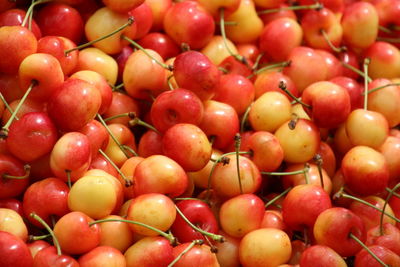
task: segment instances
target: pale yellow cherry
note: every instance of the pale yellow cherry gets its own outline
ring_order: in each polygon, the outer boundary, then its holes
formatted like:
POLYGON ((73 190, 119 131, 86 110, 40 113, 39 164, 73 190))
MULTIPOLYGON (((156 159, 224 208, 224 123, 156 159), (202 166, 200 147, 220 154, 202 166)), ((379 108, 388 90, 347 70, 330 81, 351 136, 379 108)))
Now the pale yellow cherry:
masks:
POLYGON ((304 163, 312 159, 317 152, 319 147, 320 141, 320 132, 316 125, 312 121, 303 119, 293 119, 295 120, 288 121, 284 123, 279 127, 275 133, 275 135, 278 139, 284 151, 284 161, 291 163, 304 163))
MULTIPOLYGON (((128 13, 120 13, 113 11, 107 7, 104 7, 99 9, 94 13, 90 16, 85 25, 85 34, 88 41, 92 41, 100 38, 115 31, 119 28, 123 26, 128 23, 128 19, 129 17, 128 13)), ((124 35, 130 38, 134 38, 136 31, 136 24, 133 24, 116 33, 109 37, 98 42, 93 43, 93 46, 100 49, 104 52, 108 54, 115 54, 120 53, 122 49, 128 43, 120 37, 124 35)))
MULTIPOLYGON (((123 253, 134 243, 134 234, 130 228, 128 223, 119 221, 111 221, 105 222, 99 224, 101 231, 100 246, 109 246, 113 247, 117 249, 123 253)), ((103 218, 103 219, 107 219, 120 220, 124 219, 123 217, 115 215, 111 215, 103 218)))
POLYGON ((242 266, 263 267, 275 267, 286 262, 290 259, 292 251, 292 247, 290 239, 284 231, 273 228, 262 228, 253 231, 244 236, 240 242, 239 251, 239 258, 242 266))
POLYGON ((115 59, 108 55, 98 48, 91 47, 83 49, 79 53, 79 58, 77 66, 75 71, 86 70, 91 70, 97 72, 103 76, 107 81, 109 83, 114 85, 116 83, 118 74, 118 65, 115 59))
MULTIPOLYGON (((131 202, 127 215, 127 219, 143 223, 158 229, 162 231, 167 231, 171 226, 175 220, 176 216, 176 211, 174 202, 169 198, 163 194, 153 193, 148 194, 144 194, 137 197, 131 202)), ((142 226, 130 224, 131 229, 136 233, 147 236, 156 236, 160 234, 150 229, 146 228, 142 226)))
POLYGON ((235 43, 248 43, 256 41, 260 35, 263 29, 264 25, 262 21, 257 14, 253 0, 241 0, 239 8, 233 13, 225 18, 225 21, 231 21, 236 23, 233 25, 225 25, 226 34, 229 39, 235 43))
POLYGON ((209 58, 211 62, 215 64, 215 65, 219 65, 224 59, 231 55, 226 47, 227 45, 229 49, 233 54, 238 54, 238 52, 235 45, 228 39, 226 39, 226 46, 224 43, 222 36, 216 35, 214 36, 213 36, 211 40, 201 51, 201 52, 209 58))
POLYGON ((15 211, 11 209, 5 208, 0 208, 0 231, 4 231, 12 234, 18 237, 25 242, 27 240, 28 234, 28 230, 21 216, 15 211))
POLYGON ((68 206, 71 211, 79 211, 84 213, 94 219, 99 219, 110 215, 114 209, 117 202, 117 193, 113 183, 105 176, 83 176, 72 185, 68 198, 68 206))
POLYGON ((346 133, 351 143, 356 146, 364 145, 372 148, 377 149, 383 144, 389 133, 389 126, 387 121, 385 117, 380 113, 372 111, 361 109, 356 109, 351 112, 348 117, 345 123, 346 127, 346 133))
POLYGON ((281 126, 285 122, 291 119, 291 104, 286 96, 279 92, 270 91, 265 93, 256 100, 251 107, 249 114, 249 120, 252 127, 255 131, 264 131, 273 132, 281 126))

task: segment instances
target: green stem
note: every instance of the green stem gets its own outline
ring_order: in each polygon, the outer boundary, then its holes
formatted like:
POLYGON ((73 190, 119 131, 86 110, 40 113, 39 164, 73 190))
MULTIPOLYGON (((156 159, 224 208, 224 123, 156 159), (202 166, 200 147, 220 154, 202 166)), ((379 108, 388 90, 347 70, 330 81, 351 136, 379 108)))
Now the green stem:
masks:
POLYGON ((243 64, 244 64, 248 67, 249 67, 248 63, 245 57, 242 56, 233 52, 228 45, 225 30, 224 12, 224 8, 221 8, 220 11, 220 25, 221 37, 222 35, 224 45, 229 54, 233 57, 238 61, 243 64))
POLYGON ((24 165, 25 174, 21 176, 17 176, 11 175, 4 173, 2 174, 2 178, 5 179, 14 179, 19 180, 28 179, 30 175, 30 171, 31 169, 30 165, 26 164, 27 165, 24 165))
POLYGON ((129 126, 134 127, 132 126, 138 125, 143 126, 155 132, 160 135, 162 135, 155 127, 145 122, 137 117, 133 118, 133 119, 129 121, 129 126))
MULTIPOLYGON (((96 116, 100 122, 106 129, 110 136, 117 145, 127 158, 129 158, 130 157, 126 150, 127 149, 123 146, 121 144, 117 139, 109 128, 108 126, 100 114, 97 114, 96 116)), ((133 154, 134 156, 138 156, 138 154, 132 150, 134 152, 133 154)))
POLYGON ((71 52, 76 50, 80 50, 89 46, 93 44, 108 38, 119 32, 123 30, 127 27, 132 25, 134 21, 134 19, 131 15, 130 17, 129 15, 128 22, 118 28, 112 32, 106 35, 99 38, 86 43, 75 47, 64 51, 65 56, 66 56, 71 52))
POLYGON ((47 234, 47 235, 36 236, 30 235, 28 237, 28 242, 34 242, 34 241, 46 239, 46 238, 51 237, 51 234, 47 234))
POLYGON ((292 92, 290 92, 287 88, 287 86, 285 82, 284 81, 280 81, 278 87, 282 90, 292 98, 298 103, 306 107, 307 108, 311 109, 312 107, 312 106, 305 103, 301 100, 293 95, 292 92))
MULTIPOLYGON (((25 27, 31 15, 32 13, 33 15, 33 10, 36 5, 49 2, 53 1, 51 0, 40 0, 38 1, 32 1, 31 5, 29 7, 26 12, 24 19, 21 24, 22 27, 25 27)), ((31 30, 31 28, 28 29, 31 30)))
POLYGON ((287 67, 289 66, 291 62, 289 61, 285 61, 283 62, 277 63, 269 65, 266 66, 253 72, 251 75, 247 76, 247 79, 250 79, 256 75, 267 70, 268 70, 276 68, 283 67, 281 68, 287 67))
POLYGON ((114 119, 126 117, 133 118, 135 117, 134 112, 129 112, 125 113, 119 114, 103 119, 105 123, 106 122, 110 121, 114 119))
POLYGON ((345 46, 337 47, 333 44, 329 38, 329 37, 325 30, 323 29, 321 29, 320 32, 330 48, 331 48, 334 52, 339 53, 347 51, 347 48, 345 46))
POLYGON ((183 250, 168 266, 169 267, 171 267, 175 265, 183 256, 184 255, 188 252, 196 245, 202 245, 204 241, 202 240, 193 240, 190 245, 183 250))
POLYGON ((257 14, 260 15, 274 13, 282 11, 291 10, 295 11, 298 10, 306 10, 310 9, 321 10, 323 7, 323 5, 319 3, 317 3, 310 5, 296 6, 280 7, 282 8, 269 9, 258 11, 257 14))
POLYGON ((259 54, 256 59, 253 65, 252 70, 253 72, 256 71, 259 65, 261 60, 265 53, 263 52, 259 54))
POLYGON ((101 219, 99 220, 93 221, 88 223, 89 225, 90 226, 91 226, 95 224, 107 222, 123 222, 141 226, 154 231, 156 232, 160 235, 168 240, 169 240, 170 244, 175 245, 176 245, 177 241, 175 237, 170 233, 168 234, 156 228, 146 224, 136 221, 129 220, 123 219, 101 219))
POLYGON ((265 172, 261 171, 260 173, 264 175, 277 176, 286 176, 293 175, 304 174, 309 171, 309 165, 307 165, 301 170, 294 171, 288 172, 265 172))
POLYGON ((343 62, 342 61, 342 65, 348 69, 349 69, 361 76, 365 78, 363 79, 368 78, 366 79, 370 82, 373 80, 369 77, 364 75, 366 74, 364 73, 358 69, 351 65, 347 63, 343 62))
POLYGON ((323 177, 322 168, 323 160, 321 155, 320 154, 316 154, 314 157, 314 160, 317 166, 318 171, 320 179, 321 187, 324 188, 324 184, 323 177))
POLYGON ((179 208, 175 205, 176 210, 178 213, 187 224, 196 231, 202 234, 203 235, 207 236, 213 240, 221 243, 224 242, 224 237, 221 235, 217 235, 206 231, 196 226, 189 221, 179 208))
POLYGON ((205 200, 196 198, 188 197, 179 197, 172 199, 175 201, 193 200, 201 201, 205 202, 205 200))
POLYGON ((377 91, 381 89, 383 89, 387 87, 394 86, 400 86, 400 83, 390 83, 388 84, 374 88, 366 92, 365 91, 361 93, 362 95, 369 94, 370 94, 377 91))
POLYGON ((368 77, 368 66, 370 62, 370 59, 365 57, 363 66, 364 70, 364 110, 367 110, 368 100, 368 79, 365 78, 368 77))
POLYGON ((353 196, 349 195, 345 193, 341 193, 340 196, 344 198, 353 199, 351 200, 357 201, 374 209, 380 212, 385 214, 388 217, 394 220, 398 223, 400 223, 400 219, 397 218, 388 213, 381 209, 366 201, 353 196))
POLYGON ((377 37, 378 42, 379 41, 382 41, 390 43, 400 43, 400 38, 396 38, 384 37, 377 37))
MULTIPOLYGON (((390 190, 388 195, 382 208, 383 211, 385 211, 388 203, 393 195, 394 192, 399 188, 400 188, 400 183, 398 183, 394 188, 390 190)), ((380 218, 380 235, 384 235, 383 222, 384 218, 384 214, 382 211, 380 218)))
POLYGON ((278 195, 274 197, 274 198, 270 200, 265 204, 265 208, 267 208, 271 205, 273 204, 279 199, 286 195, 292 188, 293 187, 290 187, 288 188, 278 195))
POLYGON ((390 266, 386 264, 373 253, 363 242, 354 235, 351 232, 348 236, 354 240, 364 249, 377 261, 383 266, 385 267, 389 267, 390 266))
POLYGON ((173 67, 172 65, 168 65, 159 61, 156 59, 151 55, 140 45, 136 42, 127 37, 128 36, 122 35, 122 39, 126 40, 127 41, 131 44, 136 48, 140 50, 144 53, 151 59, 159 65, 165 69, 172 71, 173 71, 173 67))
POLYGON ((62 254, 60 245, 58 240, 53 231, 47 223, 40 217, 36 214, 34 213, 30 213, 30 217, 31 217, 36 220, 41 224, 44 226, 51 236, 53 240, 53 242, 55 246, 57 251, 57 255, 61 256, 62 254))
POLYGON ((251 105, 252 106, 254 102, 252 102, 247 108, 244 113, 241 120, 240 128, 240 132, 243 133, 245 131, 245 127, 248 116, 251 109, 251 105))
POLYGON ((67 183, 70 190, 72 186, 71 177, 71 172, 72 171, 66 170, 67 178, 67 183))
POLYGON ((172 84, 170 80, 175 76, 171 75, 167 77, 167 84, 169 88, 171 91, 175 90, 175 89, 172 84))
POLYGON ((38 83, 36 80, 32 80, 31 84, 30 85, 27 90, 23 96, 20 100, 14 111, 11 115, 11 116, 7 122, 2 128, 0 134, 0 138, 6 138, 8 135, 9 128, 12 123, 17 115, 17 114, 28 96, 32 90, 38 83))
POLYGON ((132 186, 132 181, 126 178, 126 176, 124 174, 116 165, 108 156, 102 149, 98 149, 99 153, 107 160, 118 173, 123 179, 125 182, 125 187, 129 187, 132 186))
POLYGON ((383 26, 379 25, 378 28, 380 31, 390 34, 394 33, 393 32, 392 30, 383 26))
POLYGON ((240 191, 240 194, 244 194, 243 193, 242 183, 240 175, 239 156, 239 152, 241 143, 241 137, 239 133, 238 132, 235 136, 235 144, 236 162, 236 166, 238 178, 239 187, 240 191))
POLYGON ((400 194, 399 194, 395 192, 391 190, 393 189, 387 188, 386 187, 386 191, 390 193, 390 192, 394 192, 392 193, 393 195, 394 196, 398 198, 400 198, 400 194))
MULTIPOLYGON (((12 108, 11 108, 6 100, 2 94, 0 92, 0 100, 4 103, 5 107, 9 112, 11 115, 13 112, 12 108)), ((15 118, 17 120, 19 119, 16 115, 15 118)))

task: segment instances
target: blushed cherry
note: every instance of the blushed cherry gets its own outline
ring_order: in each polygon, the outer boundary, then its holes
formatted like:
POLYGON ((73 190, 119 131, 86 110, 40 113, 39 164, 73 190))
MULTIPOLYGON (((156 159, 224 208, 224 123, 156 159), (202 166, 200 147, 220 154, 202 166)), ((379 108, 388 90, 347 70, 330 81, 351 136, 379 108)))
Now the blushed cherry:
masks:
POLYGON ((394 78, 399 77, 400 73, 400 53, 398 49, 393 45, 389 43, 385 42, 377 41, 367 48, 363 55, 371 59, 369 66, 369 74, 372 79, 383 78, 390 79, 394 78))
POLYGON ((179 54, 180 50, 178 45, 167 35, 164 33, 156 32, 152 32, 143 36, 138 42, 143 48, 147 49, 151 49, 155 51, 165 60, 169 59, 170 58, 175 57, 179 54))
POLYGON ((282 81, 286 85, 286 89, 292 93, 295 97, 299 97, 299 93, 295 84, 289 77, 281 72, 277 71, 266 71, 259 74, 254 82, 255 90, 255 98, 257 99, 261 96, 266 92, 273 91, 284 93, 288 98, 291 102, 292 98, 286 93, 279 88, 279 85, 282 81))
POLYGON ((143 0, 136 0, 132 1, 120 0, 103 0, 102 2, 110 9, 116 12, 122 13, 126 13, 131 10, 137 7, 143 3, 145 1, 143 0))
POLYGON ((128 126, 131 119, 129 115, 127 116, 117 116, 123 114, 128 114, 131 112, 135 114, 136 116, 140 116, 140 106, 138 102, 134 99, 128 95, 120 92, 114 91, 112 93, 111 102, 108 108, 104 114, 103 114, 108 124, 112 124, 116 123, 121 124, 128 126))
MULTIPOLYGON (((23 22, 26 15, 26 14, 25 10, 21 9, 14 8, 3 12, 0 11, 0 26, 18 26, 22 25, 23 22)), ((34 34, 38 40, 42 37, 41 31, 39 27, 34 19, 32 19, 31 26, 31 30, 34 34)), ((27 25, 24 26, 28 29, 27 25)))

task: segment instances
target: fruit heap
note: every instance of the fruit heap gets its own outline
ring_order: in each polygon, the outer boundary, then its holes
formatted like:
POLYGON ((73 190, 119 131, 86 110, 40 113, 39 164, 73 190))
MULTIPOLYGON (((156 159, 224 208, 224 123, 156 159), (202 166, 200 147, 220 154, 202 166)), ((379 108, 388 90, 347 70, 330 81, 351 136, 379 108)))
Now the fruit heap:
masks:
POLYGON ((194 1, 152 0, 0 0, 0 175, 0 267, 61 266, 113 266, 276 267, 400 266, 400 0, 297 0, 200 0, 194 1))

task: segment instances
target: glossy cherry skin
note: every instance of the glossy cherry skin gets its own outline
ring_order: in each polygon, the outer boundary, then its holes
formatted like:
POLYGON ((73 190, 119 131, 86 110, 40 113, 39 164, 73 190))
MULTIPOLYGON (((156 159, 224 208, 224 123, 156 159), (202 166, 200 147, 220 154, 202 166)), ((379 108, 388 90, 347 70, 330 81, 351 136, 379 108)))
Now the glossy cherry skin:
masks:
POLYGON ((67 37, 75 43, 80 43, 84 30, 83 20, 79 12, 74 8, 68 5, 60 3, 50 3, 43 7, 37 14, 35 18, 42 32, 43 36, 53 35, 54 36, 60 36, 67 37))
POLYGON ((69 210, 67 202, 69 190, 68 186, 61 179, 53 178, 47 178, 37 182, 30 185, 27 189, 24 194, 23 203, 23 208, 26 218, 34 225, 43 229, 43 225, 34 219, 29 216, 32 212, 39 216, 49 224, 51 223, 51 216, 61 217, 70 211, 69 210))
POLYGON ((0 231, 0 266, 7 267, 33 267, 33 259, 30 251, 26 244, 19 238, 7 232, 0 231))
MULTIPOLYGON (((217 221, 212 211, 208 205, 204 202, 199 200, 183 200, 176 204, 177 206, 191 223, 204 230, 212 233, 217 234, 219 229, 217 221)), ((198 232, 189 226, 183 219, 179 214, 170 228, 174 236, 178 238, 181 243, 191 242, 192 240, 201 239, 206 241, 203 235, 198 232)))
POLYGON ((13 122, 10 128, 7 140, 7 148, 12 154, 21 160, 27 162, 33 161, 49 153, 52 149, 58 138, 58 135, 56 127, 46 113, 42 112, 30 112, 21 117, 18 121, 13 122))
POLYGON ((47 267, 62 267, 66 266, 71 267, 79 267, 79 265, 77 261, 72 257, 67 255, 58 255, 55 247, 54 246, 50 246, 48 247, 43 249, 38 252, 37 253, 34 258, 34 266, 47 267))
POLYGON ((164 60, 166 60, 170 58, 175 57, 179 54, 180 50, 178 45, 167 35, 163 33, 157 32, 151 32, 141 38, 138 42, 141 45, 145 48, 151 49, 156 51, 157 52, 162 56, 164 60))
POLYGON ((23 176, 26 172, 22 163, 17 159, 12 156, 8 155, 0 154, 0 172, 1 176, 0 183, 0 199, 15 197, 22 193, 29 184, 29 178, 23 179, 9 179, 2 176, 5 174, 16 176, 23 176))
MULTIPOLYGON (((26 13, 24 10, 20 9, 10 9, 0 14, 0 27, 3 26, 18 26, 22 25, 22 23, 25 17, 26 13)), ((31 30, 38 40, 40 39, 42 35, 39 27, 34 19, 32 21, 31 27, 32 26, 31 30)), ((28 23, 24 26, 28 28, 28 23)))

